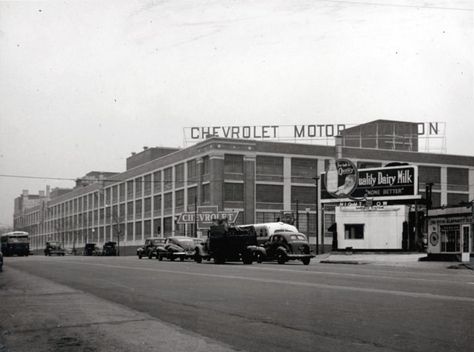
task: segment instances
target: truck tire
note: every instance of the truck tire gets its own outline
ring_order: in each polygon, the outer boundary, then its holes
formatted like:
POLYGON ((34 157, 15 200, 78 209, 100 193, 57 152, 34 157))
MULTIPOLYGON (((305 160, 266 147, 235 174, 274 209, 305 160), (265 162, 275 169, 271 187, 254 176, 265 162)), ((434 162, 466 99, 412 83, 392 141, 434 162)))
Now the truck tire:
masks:
POLYGON ((194 261, 197 263, 202 263, 202 258, 200 254, 199 253, 195 253, 194 257, 194 261))
POLYGON ((248 252, 244 252, 242 256, 243 265, 244 264, 249 265, 247 264, 252 264, 253 260, 252 255, 252 253, 248 252))
POLYGON ((139 259, 142 259, 142 253, 139 253, 138 256, 139 259))
POLYGON ((214 263, 217 264, 224 264, 225 262, 225 258, 221 256, 218 256, 214 257, 214 263))
POLYGON ((260 264, 261 263, 263 262, 263 257, 262 253, 258 252, 255 255, 256 262, 260 264))
POLYGON ((302 260, 303 264, 305 265, 309 265, 310 261, 310 258, 305 258, 303 259, 302 260))

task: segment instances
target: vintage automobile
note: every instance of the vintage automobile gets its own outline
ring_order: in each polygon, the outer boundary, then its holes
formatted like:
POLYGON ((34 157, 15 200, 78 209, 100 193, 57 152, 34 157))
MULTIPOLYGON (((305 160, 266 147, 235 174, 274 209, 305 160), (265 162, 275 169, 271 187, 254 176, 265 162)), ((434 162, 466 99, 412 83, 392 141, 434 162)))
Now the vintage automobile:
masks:
POLYGON ((255 259, 259 264, 263 261, 272 261, 276 260, 279 264, 284 264, 290 260, 301 260, 304 265, 308 265, 314 256, 310 252, 309 242, 304 234, 291 232, 280 232, 269 237, 268 241, 262 245, 253 249, 253 254, 255 259))
POLYGON ((155 256, 158 260, 157 251, 158 250, 156 250, 158 246, 163 246, 165 242, 165 238, 150 238, 145 240, 145 244, 137 249, 137 255, 140 260, 141 258, 145 256, 151 259, 155 256))
POLYGON ((104 243, 102 251, 102 256, 115 256, 118 254, 116 244, 118 243, 111 241, 109 241, 104 243))
POLYGON ((189 237, 183 236, 175 236, 166 238, 164 243, 157 246, 156 250, 157 254, 157 259, 161 261, 164 257, 170 260, 170 261, 174 261, 175 259, 179 259, 183 262, 185 258, 186 259, 194 258, 195 250, 195 243, 194 239, 189 237))
POLYGON ((194 260, 200 264, 203 260, 208 260, 213 259, 215 264, 222 264, 228 261, 241 261, 245 264, 252 264, 253 260, 253 251, 258 249, 257 242, 257 238, 255 230, 251 225, 243 228, 226 224, 224 221, 210 227, 206 241, 196 246, 194 260))
POLYGON ((46 246, 44 250, 44 252, 45 256, 49 256, 53 255, 64 256, 65 254, 65 250, 61 245, 59 242, 52 241, 48 241, 47 243, 46 241, 46 246))
POLYGON ((101 253, 101 251, 98 246, 94 243, 86 243, 84 247, 83 254, 85 256, 93 256, 100 255, 101 253))

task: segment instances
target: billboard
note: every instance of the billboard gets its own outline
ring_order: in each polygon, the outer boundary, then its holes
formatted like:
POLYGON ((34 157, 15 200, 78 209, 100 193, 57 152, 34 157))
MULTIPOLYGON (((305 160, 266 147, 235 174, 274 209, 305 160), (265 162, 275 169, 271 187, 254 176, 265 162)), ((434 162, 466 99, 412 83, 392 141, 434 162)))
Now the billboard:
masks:
POLYGON ((356 185, 351 194, 345 198, 328 191, 326 184, 322 183, 321 196, 321 203, 369 199, 380 200, 388 200, 419 199, 422 197, 418 195, 418 166, 408 165, 406 166, 398 166, 379 168, 361 169, 357 170, 357 180, 356 185))

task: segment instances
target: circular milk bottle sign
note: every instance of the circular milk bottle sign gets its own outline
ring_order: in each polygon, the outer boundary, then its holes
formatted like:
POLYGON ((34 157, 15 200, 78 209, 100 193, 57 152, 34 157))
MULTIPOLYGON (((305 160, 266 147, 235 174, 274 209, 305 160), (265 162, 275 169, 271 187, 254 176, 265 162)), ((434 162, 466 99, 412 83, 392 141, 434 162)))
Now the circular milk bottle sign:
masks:
POLYGON ((357 178, 358 178, 356 166, 350 160, 344 159, 331 159, 325 176, 325 181, 326 189, 328 193, 335 197, 344 197, 349 195, 353 192, 357 185, 357 178))

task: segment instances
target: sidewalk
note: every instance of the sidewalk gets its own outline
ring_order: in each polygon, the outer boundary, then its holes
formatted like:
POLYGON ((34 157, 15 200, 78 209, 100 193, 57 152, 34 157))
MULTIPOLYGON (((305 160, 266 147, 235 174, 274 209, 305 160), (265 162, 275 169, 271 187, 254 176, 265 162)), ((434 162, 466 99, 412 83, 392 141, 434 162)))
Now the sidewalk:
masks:
POLYGON ((46 352, 53 351, 82 352, 115 351, 120 352, 141 351, 158 351, 169 352, 180 351, 209 352, 234 351, 230 347, 196 334, 184 330, 176 326, 162 322, 148 315, 85 293, 8 267, 0 275, 0 352, 46 352))
MULTIPOLYGON (((462 269, 463 264, 458 262, 451 262, 419 261, 419 259, 427 256, 426 253, 352 253, 325 253, 317 256, 314 260, 315 261, 322 264, 351 264, 362 265, 366 264, 375 265, 401 266, 408 267, 408 266, 415 267, 451 267, 458 266, 462 269)), ((472 263, 466 265, 472 267, 472 263)))

